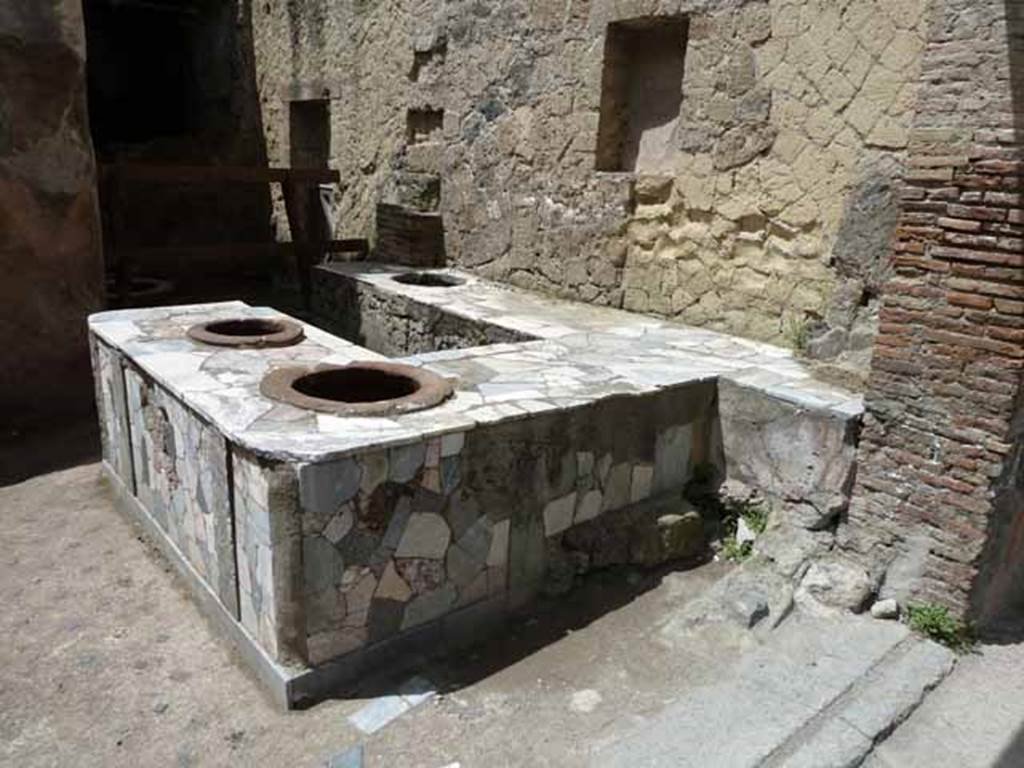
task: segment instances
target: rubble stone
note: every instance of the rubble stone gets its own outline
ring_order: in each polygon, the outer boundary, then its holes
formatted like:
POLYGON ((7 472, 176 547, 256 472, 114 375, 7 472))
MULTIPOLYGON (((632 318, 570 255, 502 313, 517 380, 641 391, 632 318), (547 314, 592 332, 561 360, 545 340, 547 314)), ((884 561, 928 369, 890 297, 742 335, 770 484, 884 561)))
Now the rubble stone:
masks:
POLYGON ((872 617, 879 619, 897 619, 900 615, 900 608, 898 602, 892 598, 879 600, 872 604, 870 611, 872 617))
POLYGON ((867 572, 852 562, 838 557, 830 557, 813 562, 800 583, 799 594, 810 597, 826 606, 858 612, 863 611, 871 596, 874 586, 867 572))

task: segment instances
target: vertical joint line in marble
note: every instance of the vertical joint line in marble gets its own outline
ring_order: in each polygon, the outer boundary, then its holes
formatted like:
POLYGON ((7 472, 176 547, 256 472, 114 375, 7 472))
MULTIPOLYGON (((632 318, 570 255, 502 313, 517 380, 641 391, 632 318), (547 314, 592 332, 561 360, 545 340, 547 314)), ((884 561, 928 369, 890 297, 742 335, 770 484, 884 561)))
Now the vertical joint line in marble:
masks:
MULTIPOLYGON (((125 373, 127 366, 122 362, 119 353, 117 356, 117 364, 121 370, 120 383, 123 401, 125 405, 124 424, 126 443, 129 446, 135 445, 132 434, 131 420, 129 416, 129 405, 127 382, 125 373)), ((128 449, 127 453, 130 479, 130 490, 133 495, 137 497, 138 492, 137 469, 136 471, 134 451, 128 449)))
POLYGON ((230 528, 230 541, 231 555, 234 561, 234 573, 235 605, 232 614, 236 621, 241 621, 241 610, 242 600, 241 589, 238 575, 240 566, 238 554, 237 537, 237 525, 234 480, 234 452, 233 445, 225 439, 225 460, 226 468, 228 505, 230 528))

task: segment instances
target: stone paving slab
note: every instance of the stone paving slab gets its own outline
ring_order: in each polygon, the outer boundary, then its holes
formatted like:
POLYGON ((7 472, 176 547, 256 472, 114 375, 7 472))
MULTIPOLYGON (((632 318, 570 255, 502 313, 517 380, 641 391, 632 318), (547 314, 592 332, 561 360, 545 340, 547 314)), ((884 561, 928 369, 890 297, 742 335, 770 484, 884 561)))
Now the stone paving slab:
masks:
POLYGON ((879 663, 805 727, 791 736, 764 764, 764 768, 845 768, 861 764, 875 744, 918 707, 925 696, 949 674, 954 664, 954 653, 939 645, 911 635, 891 650, 879 663))
POLYGON ((618 766, 670 767, 675 768, 714 766, 733 768, 762 765, 776 750, 859 679, 865 675, 908 635, 906 628, 898 624, 875 622, 848 617, 832 620, 796 616, 783 623, 766 642, 741 658, 736 666, 708 685, 688 691, 622 739, 595 754, 589 765, 611 768, 618 766))
POLYGON ((929 768, 1017 768, 1024 765, 1024 642, 1002 645, 986 645, 962 657, 952 673, 895 732, 879 745, 864 764, 868 768, 900 768, 920 765, 929 768))

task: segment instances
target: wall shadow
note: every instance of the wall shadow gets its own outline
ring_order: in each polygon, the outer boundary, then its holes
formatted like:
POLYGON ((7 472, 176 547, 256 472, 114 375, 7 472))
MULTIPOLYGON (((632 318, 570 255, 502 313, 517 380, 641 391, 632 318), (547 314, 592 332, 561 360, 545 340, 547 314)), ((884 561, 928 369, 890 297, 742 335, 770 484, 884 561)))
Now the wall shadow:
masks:
POLYGON ((683 571, 691 573, 695 585, 699 585, 689 597, 695 597, 716 580, 717 570, 703 568, 709 560, 671 564, 648 570, 631 566, 616 566, 593 571, 578 579, 573 589, 565 594, 547 597, 542 596, 485 629, 473 640, 442 648, 424 648, 421 652, 403 654, 380 670, 309 705, 314 706, 327 700, 343 700, 353 698, 374 698, 398 693, 411 675, 423 676, 432 682, 439 692, 452 692, 475 684, 507 669, 610 614, 627 606, 658 586, 667 575, 683 571))
MULTIPOLYGON (((145 165, 266 167, 267 151, 257 84, 251 0, 225 0, 221 2, 123 3, 112 0, 84 0, 88 52, 90 119, 97 159, 103 165, 121 163, 145 165)), ((108 270, 124 251, 132 250, 133 275, 166 279, 173 285, 172 295, 115 297, 117 305, 144 306, 241 296, 251 291, 252 281, 269 280, 273 264, 266 256, 228 247, 210 251, 195 247, 272 242, 270 184, 231 184, 210 179, 199 184, 133 181, 116 188, 105 182, 99 190, 108 270)))
POLYGON ((991 768, 1019 768, 1024 765, 1024 723, 1018 729, 1010 743, 1005 747, 991 768))
POLYGON ((10 427, 0 432, 0 487, 22 482, 35 476, 100 461, 100 438, 97 418, 94 412, 78 419, 14 428, 10 427))

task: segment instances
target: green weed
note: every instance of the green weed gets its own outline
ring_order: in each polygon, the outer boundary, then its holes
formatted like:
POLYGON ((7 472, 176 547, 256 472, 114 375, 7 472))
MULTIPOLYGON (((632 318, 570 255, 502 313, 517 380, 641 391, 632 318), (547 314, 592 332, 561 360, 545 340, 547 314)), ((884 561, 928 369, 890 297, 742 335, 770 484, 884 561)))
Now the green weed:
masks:
POLYGON ((959 653, 968 651, 976 644, 970 625, 953 616, 945 606, 929 603, 908 604, 906 611, 907 622, 912 630, 950 648, 959 653))

